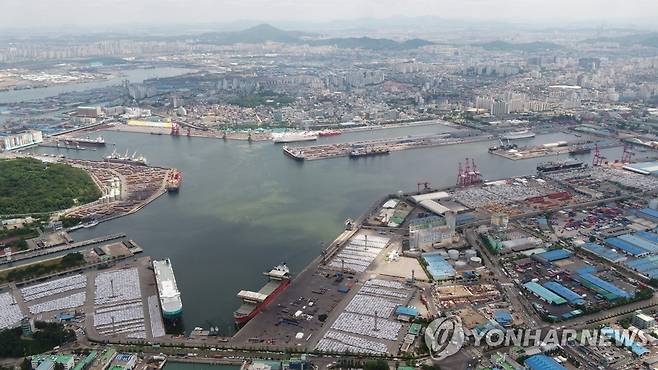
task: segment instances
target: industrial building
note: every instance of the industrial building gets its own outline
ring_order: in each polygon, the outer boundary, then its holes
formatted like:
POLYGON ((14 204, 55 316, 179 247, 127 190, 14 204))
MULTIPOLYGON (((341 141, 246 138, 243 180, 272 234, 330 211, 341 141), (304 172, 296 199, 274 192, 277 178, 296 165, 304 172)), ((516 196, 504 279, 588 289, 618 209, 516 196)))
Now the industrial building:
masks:
POLYGON ((585 243, 580 247, 584 250, 591 253, 596 256, 605 260, 612 263, 619 263, 627 260, 627 257, 609 248, 600 245, 595 243, 585 243))
POLYGON ((27 130, 22 132, 11 134, 0 134, 0 151, 6 152, 19 149, 38 144, 43 142, 43 135, 41 131, 37 130, 27 130))
POLYGON ((569 304, 580 306, 585 304, 585 301, 582 296, 568 288, 559 283, 555 281, 550 281, 543 284, 543 288, 544 287, 552 291, 562 297, 566 299, 569 304))
POLYGON ((427 264, 427 270, 431 275, 433 279, 438 280, 443 280, 455 278, 456 274, 455 269, 447 262, 439 252, 431 252, 429 253, 423 253, 422 257, 427 264))
POLYGON ((596 292, 608 300, 614 300, 622 298, 630 298, 634 295, 612 284, 592 274, 596 272, 596 270, 592 268, 583 268, 577 271, 578 281, 586 287, 596 292))
POLYGON ((532 281, 524 284, 523 285, 526 289, 542 300, 548 303, 555 305, 559 305, 564 304, 567 302, 565 299, 551 291, 542 286, 536 282, 532 281))
POLYGON ((561 365, 551 357, 542 354, 538 354, 527 358, 524 362, 528 369, 533 370, 566 370, 566 368, 561 365))
POLYGON ((565 249, 557 249, 554 250, 536 254, 533 255, 532 258, 544 263, 556 261, 568 258, 574 253, 565 249))
POLYGON ((652 317, 646 314, 639 312, 633 317, 632 321, 633 325, 634 326, 642 330, 649 329, 655 327, 656 323, 656 320, 652 317))

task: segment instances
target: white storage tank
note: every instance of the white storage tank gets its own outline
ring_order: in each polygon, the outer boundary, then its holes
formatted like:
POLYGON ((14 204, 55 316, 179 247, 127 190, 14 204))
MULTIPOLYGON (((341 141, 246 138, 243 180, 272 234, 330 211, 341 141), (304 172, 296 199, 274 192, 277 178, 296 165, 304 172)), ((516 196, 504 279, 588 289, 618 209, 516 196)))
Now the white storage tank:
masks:
POLYGON ((466 267, 467 265, 467 263, 465 261, 459 260, 455 262, 455 268, 462 269, 466 267))
POLYGON ((465 255, 466 259, 470 259, 477 256, 477 252, 473 249, 469 249, 465 251, 465 255))
POLYGON ((458 260, 460 254, 458 250, 454 249, 450 249, 449 251, 448 249, 448 257, 453 260, 458 260))
POLYGON ((479 257, 471 257, 469 260, 470 264, 476 266, 477 266, 481 265, 482 261, 483 260, 479 257))

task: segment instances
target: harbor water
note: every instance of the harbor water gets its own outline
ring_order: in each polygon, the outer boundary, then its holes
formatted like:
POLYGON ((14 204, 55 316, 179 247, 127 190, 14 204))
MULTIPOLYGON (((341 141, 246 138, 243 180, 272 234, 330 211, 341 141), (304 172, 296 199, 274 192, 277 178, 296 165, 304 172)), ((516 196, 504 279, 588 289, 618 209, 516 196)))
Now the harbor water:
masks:
MULTIPOLYGON (((534 174, 537 163, 560 159, 568 156, 512 161, 489 153, 487 148, 498 143, 493 141, 394 152, 389 155, 357 159, 339 158, 307 162, 296 162, 282 154, 281 147, 270 142, 251 143, 238 141, 113 132, 102 132, 107 143, 116 143, 117 152, 140 152, 154 165, 179 168, 183 175, 182 186, 178 194, 166 194, 137 213, 72 233, 76 241, 100 235, 123 232, 136 241, 154 258, 171 258, 183 302, 183 317, 186 328, 217 326, 226 333, 232 325, 232 312, 241 304, 235 294, 242 289, 257 290, 267 280, 261 273, 282 262, 289 264, 293 274, 302 269, 342 231, 345 219, 357 217, 382 195, 399 191, 415 191, 418 182, 429 181, 433 187, 453 186, 456 182, 458 162, 467 157, 475 159, 485 179, 494 179, 534 174)), ((351 133, 319 139, 318 143, 323 143, 446 132, 452 129, 445 126, 433 125, 351 133)), ((114 150, 111 144, 97 150, 76 151, 51 148, 37 148, 34 152, 60 154, 76 158, 100 159, 114 150)), ((554 133, 518 142, 524 145, 570 139, 568 134, 554 133)), ((609 158, 619 158, 621 147, 603 152, 609 158)), ((591 153, 578 157, 591 163, 591 153)))

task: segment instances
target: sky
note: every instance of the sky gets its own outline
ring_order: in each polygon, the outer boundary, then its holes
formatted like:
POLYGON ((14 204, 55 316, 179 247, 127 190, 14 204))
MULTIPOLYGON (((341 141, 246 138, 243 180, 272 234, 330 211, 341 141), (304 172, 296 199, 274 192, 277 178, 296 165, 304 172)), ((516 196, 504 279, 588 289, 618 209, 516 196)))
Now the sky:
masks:
POLYGON ((213 23, 233 22, 241 20, 255 20, 267 22, 292 21, 324 22, 328 21, 373 18, 432 16, 450 19, 525 22, 541 22, 547 24, 554 22, 581 22, 602 23, 645 24, 658 23, 658 0, 334 0, 330 1, 314 0, 0 0, 0 28, 29 28, 67 26, 73 25, 86 27, 124 24, 147 25, 213 23))

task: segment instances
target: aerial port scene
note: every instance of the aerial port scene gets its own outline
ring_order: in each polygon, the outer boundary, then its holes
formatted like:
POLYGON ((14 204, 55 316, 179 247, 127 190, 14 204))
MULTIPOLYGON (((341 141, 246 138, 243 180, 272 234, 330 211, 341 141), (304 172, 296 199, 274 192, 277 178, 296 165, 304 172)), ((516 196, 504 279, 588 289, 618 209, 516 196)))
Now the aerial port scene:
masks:
POLYGON ((353 369, 376 370, 547 370, 658 369, 658 2, 641 0, 371 1, 214 1, 22 0, 0 5, 0 370, 296 370, 353 369))

